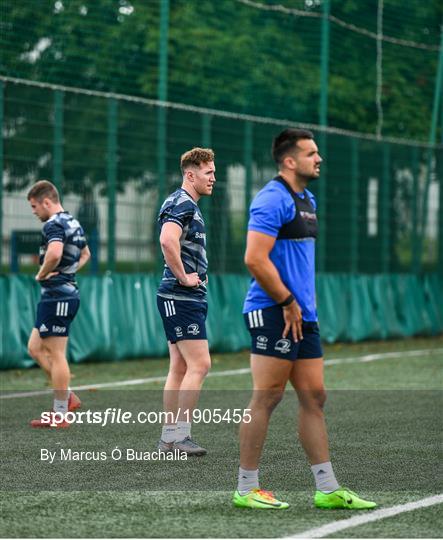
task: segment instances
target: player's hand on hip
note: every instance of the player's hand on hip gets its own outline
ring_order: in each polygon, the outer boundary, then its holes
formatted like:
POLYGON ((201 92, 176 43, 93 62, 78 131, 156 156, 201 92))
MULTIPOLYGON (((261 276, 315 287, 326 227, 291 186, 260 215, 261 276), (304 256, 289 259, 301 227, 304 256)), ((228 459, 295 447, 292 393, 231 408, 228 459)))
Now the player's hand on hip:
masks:
POLYGON ((39 273, 35 276, 35 280, 37 281, 41 281, 49 279, 54 276, 59 274, 59 272, 48 272, 50 273, 46 274, 43 275, 39 273))
POLYGON ((199 277, 198 273, 194 272, 195 273, 186 274, 184 280, 179 280, 180 284, 186 287, 197 287, 202 283, 199 277))
POLYGON ((283 338, 287 337, 290 330, 295 342, 301 341, 303 339, 302 330, 302 312, 300 307, 295 300, 290 304, 282 308, 285 325, 283 333, 283 338))

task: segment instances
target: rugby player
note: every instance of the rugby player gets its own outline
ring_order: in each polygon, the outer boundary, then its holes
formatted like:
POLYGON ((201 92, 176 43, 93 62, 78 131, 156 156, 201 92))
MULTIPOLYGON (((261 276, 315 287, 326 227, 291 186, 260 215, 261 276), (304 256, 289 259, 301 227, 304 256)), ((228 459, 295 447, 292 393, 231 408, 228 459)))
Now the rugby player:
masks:
POLYGON ((182 154, 180 164, 183 177, 182 186, 166 198, 160 210, 158 219, 160 230, 160 242, 165 262, 163 277, 158 290, 157 303, 163 323, 169 350, 170 364, 163 397, 164 410, 171 415, 163 426, 158 448, 166 452, 177 449, 190 455, 199 456, 206 454, 206 450, 191 438, 192 413, 197 404, 201 387, 211 364, 205 325, 207 313, 206 289, 208 264, 206 253, 206 237, 204 220, 197 203, 202 196, 211 196, 216 180, 215 176, 214 153, 211 149, 194 148, 182 154))
POLYGON ((250 208, 245 262, 253 277, 244 305, 244 318, 252 339, 251 366, 253 382, 253 395, 249 405, 252 419, 250 423, 243 422, 240 431, 240 463, 237 488, 233 500, 235 506, 268 509, 286 509, 289 503, 277 500, 271 492, 260 489, 258 474, 259 463, 271 413, 281 399, 288 380, 297 394, 299 403, 298 433, 300 441, 309 461, 316 486, 314 505, 320 508, 368 509, 377 506, 374 502, 364 500, 350 490, 340 486, 335 477, 329 454, 328 439, 323 411, 326 398, 323 375, 323 355, 317 318, 315 290, 315 241, 317 234, 316 202, 314 196, 307 188, 309 182, 319 177, 321 160, 312 132, 299 129, 286 129, 273 140, 272 155, 279 169, 278 175, 264 186, 254 199, 250 208))
POLYGON ((70 371, 66 356, 69 328, 77 313, 80 303, 79 291, 76 281, 76 272, 86 264, 90 257, 90 252, 80 223, 62 207, 57 189, 50 181, 42 180, 32 186, 27 195, 33 214, 44 223, 39 257, 40 268, 35 278, 41 285, 41 298, 38 304, 35 325, 31 333, 28 344, 29 353, 49 376, 54 390, 53 413, 62 413, 30 421, 32 427, 53 427, 64 428, 70 426, 62 417, 68 410, 73 411, 81 406, 80 399, 69 389, 70 371))

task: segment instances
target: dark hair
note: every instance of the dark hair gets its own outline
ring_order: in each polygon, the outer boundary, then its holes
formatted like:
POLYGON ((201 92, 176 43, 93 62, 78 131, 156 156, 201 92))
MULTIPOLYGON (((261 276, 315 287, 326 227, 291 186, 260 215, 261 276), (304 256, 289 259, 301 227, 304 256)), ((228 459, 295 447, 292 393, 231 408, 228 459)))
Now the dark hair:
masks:
POLYGON ((313 133, 309 130, 293 128, 288 128, 283 131, 273 139, 272 148, 272 156, 274 160, 278 165, 281 164, 284 158, 289 152, 295 148, 299 140, 308 139, 313 139, 314 137, 313 133))
POLYGON ((206 163, 214 161, 215 155, 213 150, 209 148, 204 148, 196 147, 186 152, 181 156, 180 165, 182 173, 191 166, 199 167, 201 163, 206 163))
POLYGON ((42 180, 35 183, 29 191, 27 195, 27 199, 29 200, 32 198, 36 200, 40 203, 43 199, 47 198, 55 203, 59 203, 60 201, 59 195, 56 187, 50 182, 46 180, 42 180))

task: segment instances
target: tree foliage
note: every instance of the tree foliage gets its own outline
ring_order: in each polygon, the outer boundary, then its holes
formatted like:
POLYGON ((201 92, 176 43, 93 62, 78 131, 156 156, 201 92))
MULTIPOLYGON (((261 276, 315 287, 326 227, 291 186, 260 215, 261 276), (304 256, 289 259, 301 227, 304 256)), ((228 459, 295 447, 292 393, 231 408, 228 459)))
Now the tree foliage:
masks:
MULTIPOLYGON (((294 122, 318 123, 320 88, 321 17, 299 17, 283 12, 257 9, 235 0, 216 2, 209 0, 170 0, 168 52, 168 100, 187 104, 284 119, 294 122)), ((153 98, 157 98, 160 19, 159 0, 26 0, 22 2, 3 0, 0 26, 2 41, 0 72, 5 75, 69 86, 153 98)), ((377 2, 370 0, 332 0, 330 13, 348 26, 330 23, 329 92, 328 125, 374 134, 376 127, 376 39, 351 30, 350 25, 377 32, 377 2)), ((426 140, 429 129, 438 53, 383 41, 382 100, 384 112, 383 134, 426 140)), ((11 187, 19 187, 33 176, 51 175, 53 148, 52 134, 53 98, 51 92, 7 84, 6 88, 5 125, 5 146, 6 164, 11 187)), ((105 100, 65 93, 64 173, 70 191, 78 180, 104 181, 106 174, 107 109, 105 100)), ((120 179, 143 178, 149 183, 155 163, 156 118, 154 109, 121 102, 119 110, 119 149, 120 179)), ((443 8, 439 0, 409 0, 406 5, 398 0, 384 0, 383 32, 395 38, 433 45, 439 44, 443 8)), ((276 2, 260 0, 265 7, 284 3, 287 8, 304 9, 311 14, 322 14, 322 2, 291 0, 276 2)))

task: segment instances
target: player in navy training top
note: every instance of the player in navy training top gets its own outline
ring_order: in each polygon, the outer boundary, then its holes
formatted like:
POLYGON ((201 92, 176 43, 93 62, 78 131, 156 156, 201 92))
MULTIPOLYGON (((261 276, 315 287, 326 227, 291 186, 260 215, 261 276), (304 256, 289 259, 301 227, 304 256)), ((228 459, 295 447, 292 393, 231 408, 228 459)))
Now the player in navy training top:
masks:
POLYGON ((36 183, 29 191, 28 197, 33 213, 44 223, 40 251, 40 268, 35 278, 41 284, 41 298, 37 308, 35 327, 32 331, 28 345, 29 354, 37 361, 51 379, 54 390, 54 413, 31 422, 32 427, 69 427, 68 423, 63 420, 63 416, 68 410, 74 410, 81 405, 79 398, 69 390, 70 372, 66 356, 66 349, 69 332, 69 327, 77 312, 80 304, 79 293, 76 281, 76 272, 90 259, 90 253, 86 243, 84 232, 79 222, 62 208, 56 187, 50 182, 44 180, 36 183))
POLYGON ((210 358, 205 323, 207 312, 206 292, 207 274, 206 237, 204 220, 197 203, 201 196, 211 195, 215 181, 214 153, 211 149, 195 148, 181 155, 181 168, 183 175, 183 185, 164 201, 159 213, 160 242, 165 261, 164 273, 158 290, 157 303, 168 342, 170 358, 170 367, 164 390, 164 409, 172 416, 164 423, 158 449, 168 452, 177 449, 186 452, 190 455, 204 455, 207 451, 191 439, 191 428, 192 412, 196 406, 203 381, 210 367, 210 358))
POLYGON ((251 336, 251 367, 254 389, 250 404, 251 422, 242 424, 240 434, 240 464, 237 490, 234 494, 234 506, 243 507, 283 509, 288 507, 287 503, 279 501, 269 492, 260 490, 258 476, 258 466, 272 410, 278 404, 289 381, 297 393, 299 404, 299 438, 310 462, 316 485, 315 506, 322 508, 373 508, 375 504, 339 487, 330 461, 323 407, 326 397, 323 378, 323 356, 317 319, 315 288, 315 242, 317 235, 316 203, 313 194, 306 188, 309 182, 319 177, 321 158, 311 132, 299 129, 286 129, 273 140, 272 155, 279 168, 279 174, 262 188, 251 203, 245 262, 253 277, 243 308, 245 322, 251 336))
MULTIPOLYGON (((158 219, 160 228, 166 223, 175 223, 181 230, 179 241, 180 247, 180 255, 186 275, 196 273, 201 281, 197 287, 184 286, 165 263, 162 280, 158 290, 158 295, 163 298, 171 300, 178 300, 193 301, 201 303, 206 301, 206 284, 208 263, 206 253, 206 237, 204 220, 201 212, 196 202, 184 188, 180 187, 166 199, 160 210, 158 219)), ((176 335, 171 338, 173 342, 176 341, 176 335)))

